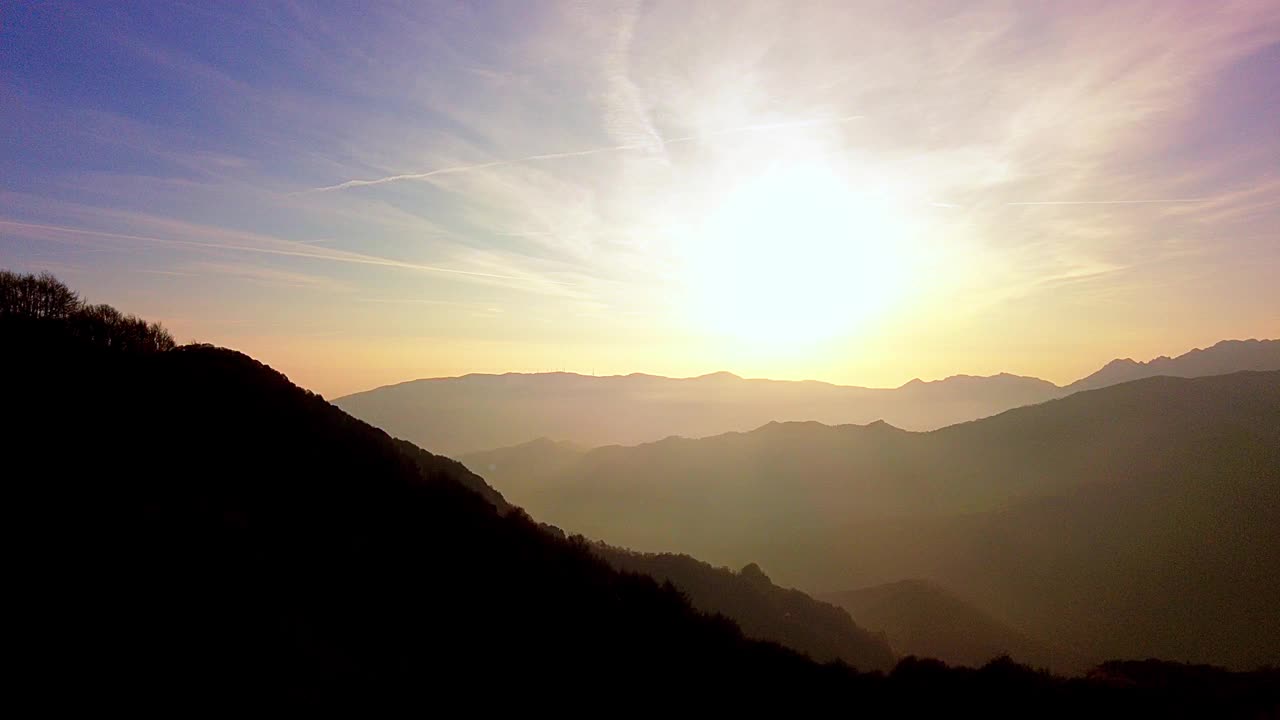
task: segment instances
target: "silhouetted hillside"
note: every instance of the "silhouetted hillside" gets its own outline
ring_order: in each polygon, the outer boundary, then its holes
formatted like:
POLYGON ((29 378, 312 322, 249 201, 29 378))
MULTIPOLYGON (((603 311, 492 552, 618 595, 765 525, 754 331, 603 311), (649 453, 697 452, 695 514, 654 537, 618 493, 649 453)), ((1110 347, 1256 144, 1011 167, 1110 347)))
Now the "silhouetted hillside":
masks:
POLYGON ((492 684, 545 701, 568 678, 581 694, 621 690, 639 676, 670 693, 701 692, 725 682, 788 683, 819 693, 848 674, 824 672, 779 647, 745 642, 731 622, 697 614, 677 592, 640 575, 616 573, 582 541, 554 539, 518 512, 505 516, 464 486, 477 480, 451 460, 406 448, 241 354, 195 345, 151 356, 111 357, 90 351, 76 357, 29 355, 5 367, 30 383, 6 410, 32 420, 13 445, 21 475, 48 484, 39 515, 50 552, 34 570, 32 606, 42 609, 42 645, 65 682, 104 702, 155 702, 190 708, 215 702, 233 707, 256 694, 313 706, 341 700, 363 706, 458 694, 492 684), (55 417, 72 424, 50 437, 55 417), (56 451, 70 441, 75 453, 56 451))
POLYGON ((564 470, 531 486, 495 453, 490 481, 499 489, 520 488, 511 500, 549 522, 617 545, 691 554, 716 564, 737 565, 758 560, 786 584, 818 592, 891 582, 906 577, 927 577, 974 599, 994 616, 1090 661, 1119 656, 1149 656, 1250 667, 1280 661, 1280 622, 1266 599, 1280 594, 1280 578, 1271 570, 1280 558, 1280 372, 1184 379, 1154 378, 1093 391, 928 433, 905 432, 884 424, 833 427, 814 423, 772 423, 756 430, 693 440, 675 438, 633 447, 602 447, 586 453, 564 470))
POLYGON ((861 670, 889 670, 894 664, 894 654, 884 637, 871 633, 853 621, 848 612, 836 606, 816 600, 797 590, 778 587, 753 563, 736 573, 726 568, 716 568, 685 555, 639 553, 596 543, 592 548, 617 569, 650 575, 660 582, 670 582, 686 594, 694 607, 704 612, 733 618, 748 637, 773 641, 798 650, 819 661, 841 660, 861 670))
POLYGON ((922 580, 905 580, 889 584, 830 594, 827 599, 841 606, 867 626, 883 632, 894 649, 901 654, 937 658, 956 665, 979 667, 999 656, 1010 656, 1036 667, 1066 666, 1060 657, 1056 661, 1050 648, 1001 622, 975 606, 962 600, 935 583, 922 580))
POLYGON ((1140 362, 1127 358, 1113 360, 1098 371, 1067 386, 1068 391, 1094 389, 1133 380, 1156 376, 1197 377, 1231 373, 1248 370, 1259 371, 1280 370, 1280 340, 1251 340, 1225 340, 1205 349, 1195 349, 1173 358, 1162 356, 1147 362, 1140 362))
POLYGON ((679 593, 644 576, 614 571, 582 539, 557 539, 516 510, 505 514, 470 488, 483 482, 452 461, 405 447, 240 353, 207 346, 136 352, 64 332, 66 326, 5 321, 0 326, 7 352, 0 355, 11 389, 7 399, 6 467, 11 484, 28 492, 14 497, 15 564, 11 573, 11 653, 22 660, 16 678, 43 710, 83 708, 188 714, 289 708, 367 714, 394 707, 420 712, 461 707, 597 713, 603 707, 663 710, 695 700, 723 709, 825 709, 838 701, 874 713, 918 714, 969 709, 996 716, 1073 715, 1101 708, 1116 712, 1254 714, 1278 701, 1276 673, 1233 674, 1161 663, 1109 666, 1097 680, 1065 681, 1003 660, 971 672, 908 658, 886 675, 856 675, 841 665, 820 666, 776 645, 745 640, 732 623, 695 612, 679 593))

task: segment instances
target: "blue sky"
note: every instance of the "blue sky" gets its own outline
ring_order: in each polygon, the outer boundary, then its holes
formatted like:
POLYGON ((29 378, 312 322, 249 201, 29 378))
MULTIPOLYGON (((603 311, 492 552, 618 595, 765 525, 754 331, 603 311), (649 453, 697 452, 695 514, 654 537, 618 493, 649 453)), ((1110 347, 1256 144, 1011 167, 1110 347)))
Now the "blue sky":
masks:
POLYGON ((182 338, 240 347, 328 396, 413 377, 507 370, 696 374, 715 370, 881 386, 957 373, 1019 372, 1067 382, 1115 355, 1172 354, 1229 337, 1280 336, 1280 124, 1280 10, 1275 3, 723 3, 48 3, 4 6, 0 20, 0 266, 56 272, 90 298, 166 322, 182 338))

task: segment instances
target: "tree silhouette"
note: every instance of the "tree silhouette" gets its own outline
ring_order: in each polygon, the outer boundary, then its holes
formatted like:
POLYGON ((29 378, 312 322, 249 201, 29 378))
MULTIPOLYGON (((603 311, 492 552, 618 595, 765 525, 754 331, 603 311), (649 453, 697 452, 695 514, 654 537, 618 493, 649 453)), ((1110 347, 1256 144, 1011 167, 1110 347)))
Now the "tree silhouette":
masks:
POLYGON ((49 333, 100 347, 127 352, 159 352, 173 349, 176 344, 171 334, 159 323, 150 323, 137 316, 126 314, 107 304, 86 305, 78 295, 50 273, 22 274, 0 269, 0 318, 10 323, 37 324, 30 331, 49 333))
POLYGON ((176 344, 170 333, 157 323, 149 323, 133 315, 125 315, 110 305, 100 304, 82 307, 70 316, 69 321, 73 334, 96 345, 120 350, 138 352, 155 352, 173 349, 176 344))
POLYGON ((6 270, 0 270, 0 316, 10 316, 56 320, 65 319, 82 307, 77 294, 47 271, 38 275, 16 273, 6 270))

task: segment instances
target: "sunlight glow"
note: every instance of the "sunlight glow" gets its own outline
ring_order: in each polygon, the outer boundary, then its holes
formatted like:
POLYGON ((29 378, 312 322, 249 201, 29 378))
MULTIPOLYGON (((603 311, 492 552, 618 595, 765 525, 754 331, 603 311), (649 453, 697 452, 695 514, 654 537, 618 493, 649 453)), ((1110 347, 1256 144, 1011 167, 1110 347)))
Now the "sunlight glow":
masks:
POLYGON ((831 168, 817 163, 776 168, 735 186, 708 214, 684 247, 685 273, 693 312, 704 329, 756 344, 808 344, 845 334, 884 309, 889 302, 903 294, 908 275, 904 253, 906 222, 885 199, 868 189, 856 188, 831 168))

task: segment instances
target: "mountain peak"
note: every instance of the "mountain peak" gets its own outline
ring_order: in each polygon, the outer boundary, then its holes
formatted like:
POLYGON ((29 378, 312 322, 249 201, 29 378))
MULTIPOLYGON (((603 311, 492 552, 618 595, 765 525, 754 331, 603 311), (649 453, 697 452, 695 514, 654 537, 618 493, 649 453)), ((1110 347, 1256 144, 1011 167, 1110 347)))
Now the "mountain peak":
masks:
POLYGON ((1247 370, 1264 371, 1280 369, 1280 340, 1250 340, 1222 340, 1207 348, 1196 348, 1175 357, 1162 355, 1145 362, 1137 361, 1131 358, 1118 358, 1109 362, 1096 372, 1067 386, 1072 391, 1093 389, 1138 379, 1160 375, 1179 377, 1192 377, 1223 374, 1247 370))
POLYGON ((718 371, 691 378, 695 380, 741 380, 741 377, 731 372, 725 371, 718 371))
POLYGON ((756 583, 771 585, 772 581, 762 570, 757 563, 752 562, 743 567, 738 574, 743 577, 756 583))

